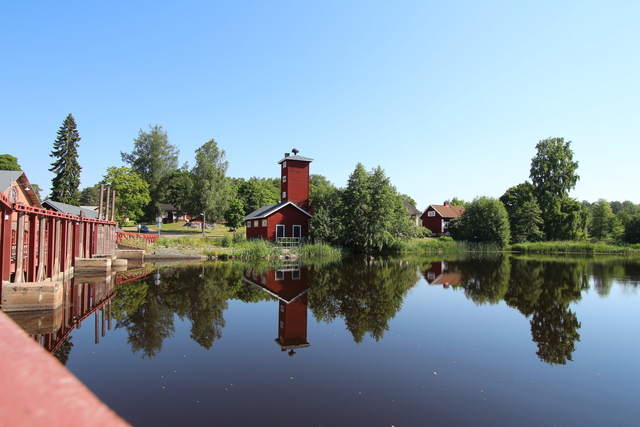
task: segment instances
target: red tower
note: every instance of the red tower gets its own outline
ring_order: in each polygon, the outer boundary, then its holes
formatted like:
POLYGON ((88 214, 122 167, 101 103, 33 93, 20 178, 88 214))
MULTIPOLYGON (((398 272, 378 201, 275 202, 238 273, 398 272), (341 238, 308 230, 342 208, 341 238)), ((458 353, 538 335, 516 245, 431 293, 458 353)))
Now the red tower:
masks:
POLYGON ((309 166, 313 159, 297 155, 298 149, 292 149, 293 155, 285 152, 283 159, 278 162, 281 166, 281 201, 290 201, 306 211, 309 211, 309 185, 310 179, 309 166))

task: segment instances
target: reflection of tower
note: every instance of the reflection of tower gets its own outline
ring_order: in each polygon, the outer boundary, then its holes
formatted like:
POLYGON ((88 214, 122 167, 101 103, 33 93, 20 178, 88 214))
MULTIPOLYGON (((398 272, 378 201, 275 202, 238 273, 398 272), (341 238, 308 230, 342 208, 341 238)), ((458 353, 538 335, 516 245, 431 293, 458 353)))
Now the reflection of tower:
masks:
POLYGON ((306 267, 301 267, 296 264, 283 263, 277 270, 269 270, 260 275, 246 270, 244 281, 265 291, 279 300, 278 325, 278 337, 274 341, 280 345, 282 351, 289 351, 290 356, 296 355, 294 350, 311 346, 307 341, 307 293, 309 288, 308 271, 306 267))
POLYGON ((295 355, 295 349, 311 346, 307 341, 307 295, 305 293, 289 303, 282 301, 279 302, 279 312, 278 337, 275 341, 280 345, 282 351, 290 350, 289 355, 295 355))

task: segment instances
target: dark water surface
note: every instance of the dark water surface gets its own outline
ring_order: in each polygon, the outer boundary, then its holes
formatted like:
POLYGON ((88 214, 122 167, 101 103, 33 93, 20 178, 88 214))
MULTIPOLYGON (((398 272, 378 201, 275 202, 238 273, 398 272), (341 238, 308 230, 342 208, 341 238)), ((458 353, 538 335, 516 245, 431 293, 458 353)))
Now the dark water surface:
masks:
POLYGON ((115 287, 116 295, 95 315, 84 320, 57 352, 70 371, 120 415, 136 426, 191 425, 224 426, 358 426, 493 425, 551 426, 640 425, 640 260, 610 257, 574 259, 507 256, 483 260, 361 259, 321 266, 282 265, 276 270, 229 263, 210 263, 198 267, 159 269, 145 278, 115 287))

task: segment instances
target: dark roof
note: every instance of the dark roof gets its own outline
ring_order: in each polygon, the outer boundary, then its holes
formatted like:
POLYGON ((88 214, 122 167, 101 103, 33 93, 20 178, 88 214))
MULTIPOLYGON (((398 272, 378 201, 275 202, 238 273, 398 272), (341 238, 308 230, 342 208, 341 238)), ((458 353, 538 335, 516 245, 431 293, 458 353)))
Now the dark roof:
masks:
POLYGON ((80 207, 67 204, 50 200, 43 201, 43 206, 52 210, 63 213, 73 215, 80 216, 80 212, 84 212, 84 216, 88 218, 97 219, 99 214, 94 210, 85 209, 80 207))
POLYGON ((285 161, 290 160, 303 161, 307 162, 311 162, 314 160, 312 159, 297 155, 290 155, 285 157, 277 163, 279 164, 283 163, 285 161))
POLYGON ((277 204, 264 206, 252 212, 244 217, 243 220, 247 220, 265 218, 283 208, 288 205, 291 205, 296 208, 310 217, 313 216, 308 212, 307 212, 290 201, 282 201, 277 204))
POLYGON ((404 205, 410 215, 420 215, 422 212, 415 207, 414 205, 409 202, 405 200, 403 200, 404 205))
POLYGON ((171 204, 160 204, 160 208, 165 211, 177 211, 177 209, 171 204))

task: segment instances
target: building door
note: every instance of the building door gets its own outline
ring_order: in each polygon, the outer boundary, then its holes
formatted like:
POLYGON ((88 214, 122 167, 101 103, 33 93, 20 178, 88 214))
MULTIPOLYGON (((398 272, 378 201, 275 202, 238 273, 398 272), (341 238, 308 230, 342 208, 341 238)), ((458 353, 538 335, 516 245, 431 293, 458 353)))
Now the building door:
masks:
POLYGON ((301 238, 301 225, 293 225, 293 237, 296 238, 301 238))
POLYGON ((285 225, 283 224, 277 224, 276 227, 276 241, 277 241, 281 238, 285 237, 285 225))

